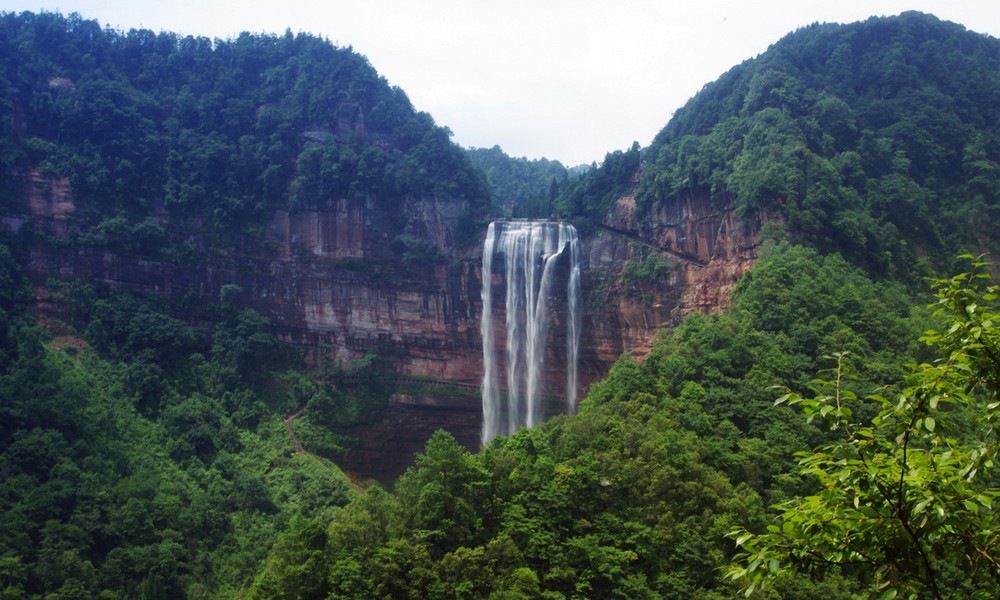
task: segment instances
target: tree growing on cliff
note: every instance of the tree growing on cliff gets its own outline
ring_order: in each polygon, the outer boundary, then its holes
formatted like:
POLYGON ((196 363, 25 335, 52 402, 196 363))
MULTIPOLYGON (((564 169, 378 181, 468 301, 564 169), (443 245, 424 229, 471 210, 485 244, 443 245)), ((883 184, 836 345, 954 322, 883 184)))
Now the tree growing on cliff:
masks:
POLYGON ((940 360, 915 366, 899 392, 888 386, 867 398, 880 409, 870 423, 858 422, 864 403, 841 385, 847 374, 844 354, 838 354, 834 381, 814 381, 814 395, 785 394, 777 402, 800 405, 810 421, 820 421, 842 436, 814 452, 799 453, 800 473, 817 479, 821 487, 818 493, 783 504, 780 523, 769 526, 763 536, 744 531, 735 532, 742 565, 730 569, 732 579, 745 578, 747 596, 787 566, 819 576, 835 564, 855 569, 886 597, 958 597, 995 598, 1000 590, 1000 522, 992 506, 1000 494, 994 469, 1000 447, 997 426, 1000 384, 1000 339, 997 285, 991 284, 982 262, 974 262, 970 272, 936 282, 939 315, 949 316, 945 332, 930 331, 921 339, 945 351, 940 360))

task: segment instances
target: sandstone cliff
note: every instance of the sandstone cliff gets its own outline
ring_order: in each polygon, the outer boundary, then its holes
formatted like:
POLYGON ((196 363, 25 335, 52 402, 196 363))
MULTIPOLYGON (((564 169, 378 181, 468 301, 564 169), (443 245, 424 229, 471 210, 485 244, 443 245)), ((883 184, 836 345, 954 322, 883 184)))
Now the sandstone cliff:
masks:
MULTIPOLYGON (((373 349, 388 350, 394 371, 475 385, 481 379, 481 251, 478 245, 456 250, 452 235, 465 206, 458 200, 427 198, 407 200, 400 216, 372 199, 342 199, 292 212, 275 211, 269 219, 261 240, 239 239, 230 253, 210 253, 196 224, 184 233, 193 252, 182 261, 136 254, 75 239, 74 216, 79 210, 67 181, 45 177, 33 170, 25 179, 23 213, 4 215, 3 226, 14 231, 28 226, 41 233, 32 244, 30 269, 38 282, 38 305, 45 307, 44 282, 49 278, 94 281, 181 298, 215 302, 223 285, 236 284, 244 288, 244 302, 269 316, 276 334, 282 341, 307 346, 310 359, 317 365, 345 365, 373 349), (431 242, 438 255, 432 261, 404 262, 391 247, 400 222, 407 234, 431 242)), ((582 283, 585 306, 580 364, 580 398, 589 384, 603 377, 623 351, 642 357, 657 332, 691 311, 710 311, 725 307, 733 285, 756 257, 756 223, 742 223, 728 210, 715 210, 707 199, 692 196, 660 206, 642 222, 634 216, 634 198, 622 197, 606 220, 582 239, 582 283), (652 255, 670 264, 669 274, 632 290, 623 284, 622 271, 628 263, 652 255)), ((362 474, 386 477, 399 472, 421 448, 430 424, 452 430, 467 446, 475 447, 480 427, 478 402, 435 402, 432 395, 402 400, 394 397, 385 413, 369 415, 356 432, 362 444, 347 462, 362 474)), ((560 344, 553 344, 546 357, 545 391, 558 412, 566 358, 560 344)), ((558 322, 550 334, 560 340, 564 330, 558 322)))
POLYGON ((634 195, 623 196, 615 203, 604 224, 588 242, 588 271, 591 275, 591 294, 595 288, 594 281, 603 272, 612 287, 621 285, 621 275, 627 261, 640 256, 653 255, 673 265, 668 277, 659 279, 649 286, 644 298, 632 299, 620 289, 608 296, 617 299, 607 307, 607 314, 598 309, 593 314, 594 338, 600 348, 599 357, 605 360, 615 352, 630 352, 639 358, 644 355, 657 331, 678 322, 685 314, 696 311, 713 312, 727 307, 733 287, 758 256, 757 239, 763 216, 745 222, 735 216, 730 205, 717 209, 706 193, 702 196, 690 195, 655 205, 650 214, 637 218, 634 195))

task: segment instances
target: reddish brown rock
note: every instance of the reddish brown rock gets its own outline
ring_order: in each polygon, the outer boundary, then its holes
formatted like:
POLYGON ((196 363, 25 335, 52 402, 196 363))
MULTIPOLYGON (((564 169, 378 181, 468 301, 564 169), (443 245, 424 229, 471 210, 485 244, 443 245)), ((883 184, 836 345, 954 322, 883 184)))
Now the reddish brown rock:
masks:
POLYGON ((69 237, 70 232, 71 218, 75 210, 68 177, 45 177, 37 169, 33 169, 25 176, 25 195, 27 214, 36 222, 43 225, 43 232, 56 238, 63 239, 69 237))
MULTIPOLYGON (((395 372, 477 384, 481 380, 481 248, 455 249, 453 237, 456 221, 466 208, 464 201, 435 198, 407 199, 390 208, 372 198, 341 199, 291 212, 275 211, 265 229, 263 239, 238 238, 229 253, 210 253, 198 223, 188 223, 182 235, 171 225, 173 239, 186 239, 193 256, 185 265, 74 241, 76 207, 67 180, 48 178, 33 170, 26 176, 24 212, 2 216, 2 227, 17 230, 30 218, 35 230, 71 243, 51 244, 40 237, 31 250, 30 268, 39 283, 50 278, 105 282, 115 286, 214 303, 223 284, 241 285, 246 303, 270 317, 275 335, 286 342, 307 346, 309 359, 318 365, 345 365, 375 348, 390 350, 390 363, 395 372), (391 246, 400 233, 431 240, 441 259, 404 265, 391 246)), ((690 195, 660 205, 639 221, 632 195, 621 198, 603 224, 582 240, 584 314, 580 361, 580 393, 601 377, 624 351, 643 357, 657 332, 692 311, 711 311, 726 307, 732 287, 757 257, 757 232, 761 222, 744 222, 706 197, 690 195), (635 293, 623 287, 621 271, 629 261, 653 253, 674 264, 667 275, 635 293)), ((435 404, 432 395, 416 403, 395 399, 384 414, 369 415, 356 431, 362 443, 349 460, 357 474, 381 478, 397 471, 437 426, 448 428, 470 450, 478 446, 481 410, 476 400, 447 405, 435 404)), ((549 329, 554 342, 547 351, 544 391, 553 402, 565 394, 565 324, 555 322, 549 329)), ((41 290, 37 302, 47 310, 59 310, 41 290)))

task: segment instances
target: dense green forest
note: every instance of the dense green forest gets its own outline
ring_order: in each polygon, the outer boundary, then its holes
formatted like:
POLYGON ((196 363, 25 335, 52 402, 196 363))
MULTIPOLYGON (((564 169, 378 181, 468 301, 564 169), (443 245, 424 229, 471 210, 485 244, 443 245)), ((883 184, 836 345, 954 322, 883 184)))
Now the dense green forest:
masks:
POLYGON ((402 89, 390 87, 363 56, 312 35, 242 35, 232 40, 213 40, 146 30, 114 31, 77 15, 4 13, 0 15, 0 79, 4 115, 0 164, 3 208, 11 209, 24 169, 35 165, 43 176, 68 177, 76 200, 87 209, 78 213, 78 243, 123 247, 132 252, 179 252, 194 223, 202 223, 223 248, 236 234, 257 235, 264 219, 276 209, 294 210, 348 195, 372 199, 389 207, 400 206, 405 198, 439 195, 467 199, 470 220, 482 218, 489 212, 489 194, 483 175, 450 139, 450 131, 435 124, 429 114, 415 111, 402 89))
POLYGON ((623 354, 606 379, 592 386, 577 415, 557 417, 470 453, 441 431, 390 489, 357 487, 331 461, 350 441, 335 431, 388 393, 376 384, 377 352, 343 369, 307 372, 301 351, 273 338, 267 316, 244 305, 238 285, 196 302, 125 292, 95 282, 46 283, 46 294, 64 309, 58 316, 33 314, 29 248, 41 242, 29 224, 0 237, 0 598, 730 598, 748 592, 764 598, 996 597, 1000 588, 1000 527, 992 510, 997 494, 995 412, 1000 379, 997 292, 984 268, 956 255, 996 247, 1000 166, 1000 43, 916 12, 849 25, 817 25, 797 31, 702 89, 648 147, 611 152, 593 172, 571 179, 557 162, 512 160, 491 150, 467 153, 353 51, 305 34, 210 40, 142 30, 115 32, 74 15, 0 14, 0 211, 15 209, 27 169, 68 179, 83 208, 71 238, 40 240, 57 247, 95 246, 182 260, 189 228, 198 227, 217 251, 257 236, 267 211, 298 209, 353 194, 395 207, 412 196, 450 195, 468 200, 468 225, 507 200, 528 213, 599 222, 619 195, 636 190, 641 212, 690 193, 747 217, 763 214, 774 220, 762 236, 761 259, 740 281, 725 314, 693 314, 661 334, 643 362, 623 354), (309 452, 297 452, 283 418, 305 409, 295 424, 309 452), (969 273, 927 284, 920 276, 969 273))
POLYGON ((515 218, 530 217, 548 218, 554 211, 552 203, 572 175, 571 171, 557 161, 542 159, 515 158, 508 155, 498 146, 490 148, 468 148, 466 152, 471 161, 485 172, 490 186, 496 215, 508 215, 515 218))
POLYGON ((38 328, 24 311, 28 290, 8 245, 0 245, 3 287, 0 309, 0 467, 3 484, 0 500, 0 578, 3 597, 87 598, 100 596, 146 598, 224 596, 244 586, 278 534, 297 518, 314 517, 349 498, 348 480, 334 464, 313 456, 293 453, 292 443, 278 415, 331 390, 290 367, 297 361, 282 354, 275 340, 262 329, 267 319, 250 309, 229 311, 213 328, 198 330, 170 316, 152 299, 112 292, 96 295, 80 287, 64 290, 82 311, 59 331, 38 328))

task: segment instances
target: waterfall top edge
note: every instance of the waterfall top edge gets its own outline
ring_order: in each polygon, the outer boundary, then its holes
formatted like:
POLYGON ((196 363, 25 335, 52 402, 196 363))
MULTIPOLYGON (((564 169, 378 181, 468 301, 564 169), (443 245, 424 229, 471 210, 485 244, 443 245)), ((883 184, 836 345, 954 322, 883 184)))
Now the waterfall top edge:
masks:
POLYGON ((566 221, 562 220, 547 218, 500 218, 490 221, 493 223, 550 223, 557 224, 564 223, 568 224, 566 221))
POLYGON ((551 219, 519 219, 512 218, 508 219, 500 219, 494 220, 489 223, 490 226, 523 225, 551 225, 571 228, 575 230, 575 228, 573 224, 567 221, 551 219))

